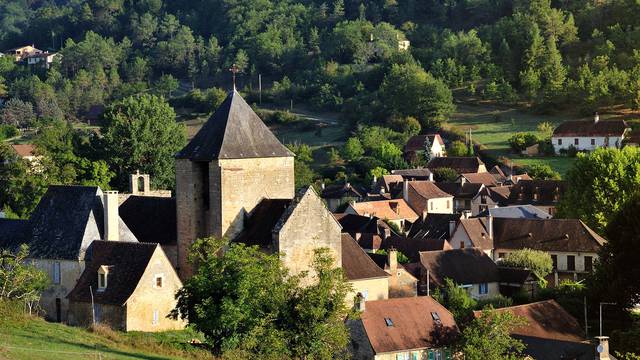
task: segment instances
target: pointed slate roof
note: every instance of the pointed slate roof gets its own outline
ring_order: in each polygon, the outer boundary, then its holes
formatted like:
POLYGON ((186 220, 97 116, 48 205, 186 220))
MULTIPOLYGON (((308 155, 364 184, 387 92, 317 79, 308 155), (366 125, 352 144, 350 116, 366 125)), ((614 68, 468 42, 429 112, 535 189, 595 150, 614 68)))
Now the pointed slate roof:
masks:
POLYGON ((271 157, 289 157, 293 155, 275 136, 240 95, 234 89, 196 135, 180 152, 176 154, 176 158, 198 161, 209 161, 220 159, 260 158, 271 157))

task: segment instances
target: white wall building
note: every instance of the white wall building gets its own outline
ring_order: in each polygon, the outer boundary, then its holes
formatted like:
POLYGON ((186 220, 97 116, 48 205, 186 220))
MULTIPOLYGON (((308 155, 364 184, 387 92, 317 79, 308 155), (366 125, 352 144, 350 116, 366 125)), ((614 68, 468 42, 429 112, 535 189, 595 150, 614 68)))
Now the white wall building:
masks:
POLYGON ((567 121, 559 125, 554 131, 552 138, 552 143, 557 154, 562 150, 567 150, 572 146, 581 151, 592 151, 600 147, 613 148, 619 148, 629 128, 624 120, 606 120, 600 121, 598 114, 596 113, 592 121, 567 121))

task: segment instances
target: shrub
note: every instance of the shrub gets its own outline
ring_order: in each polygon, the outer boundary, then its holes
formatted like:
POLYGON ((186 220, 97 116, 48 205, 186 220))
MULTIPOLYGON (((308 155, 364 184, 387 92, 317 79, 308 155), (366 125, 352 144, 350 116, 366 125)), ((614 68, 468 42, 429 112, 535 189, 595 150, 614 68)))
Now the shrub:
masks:
POLYGON ((567 150, 566 154, 568 155, 566 156, 572 157, 572 158, 577 156, 578 151, 576 147, 574 145, 570 145, 567 150))
POLYGON ((11 138, 18 135, 19 131, 15 126, 11 125, 0 125, 0 141, 11 138))
POLYGON ((540 153, 541 153, 546 156, 551 156, 555 155, 555 149, 553 145, 550 140, 542 140, 538 142, 539 148, 540 153))
POLYGON ((452 142, 447 152, 448 156, 468 156, 469 154, 469 150, 466 144, 461 141, 456 140, 452 142))
POLYGON ((434 170, 434 177, 436 181, 441 182, 451 182, 455 181, 458 177, 460 175, 454 170, 450 168, 439 168, 434 170))
POLYGON ((539 140, 535 134, 527 133, 515 133, 508 141, 511 148, 514 152, 523 152, 526 148, 539 142, 539 140))
POLYGON ((496 295, 496 296, 489 298, 477 300, 475 308, 476 310, 480 310, 484 309, 488 307, 495 308, 501 308, 508 307, 513 305, 513 299, 509 298, 502 295, 496 295))

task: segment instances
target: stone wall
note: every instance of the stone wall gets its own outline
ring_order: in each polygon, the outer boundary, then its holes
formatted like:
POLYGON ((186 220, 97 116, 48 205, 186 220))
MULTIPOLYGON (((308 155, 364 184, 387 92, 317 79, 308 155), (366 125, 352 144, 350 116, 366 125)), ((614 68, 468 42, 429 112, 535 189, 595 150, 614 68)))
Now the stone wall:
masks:
POLYGON ((158 249, 152 257, 149 264, 135 290, 127 302, 126 321, 126 331, 145 331, 149 332, 182 329, 187 325, 184 321, 168 319, 167 316, 176 305, 175 294, 182 286, 181 282, 164 253, 158 249), (161 276, 163 280, 160 288, 156 286, 156 276, 161 276), (154 312, 157 312, 157 322, 154 322, 154 312))
POLYGON ((412 275, 408 272, 402 267, 398 267, 395 271, 389 270, 385 270, 390 274, 389 281, 389 298, 410 297, 417 296, 417 286, 418 280, 412 275))
POLYGON ((389 298, 389 277, 381 277, 377 278, 356 280, 350 280, 349 282, 352 286, 352 292, 347 295, 346 300, 349 307, 351 307, 355 304, 353 302, 357 294, 360 293, 364 296, 366 301, 383 300, 389 298))
POLYGON ((56 299, 59 299, 60 305, 60 321, 66 322, 69 309, 69 302, 66 296, 75 286, 85 267, 84 261, 57 260, 51 259, 28 259, 39 269, 45 272, 48 276, 50 282, 49 286, 43 293, 40 302, 40 306, 46 319, 53 321, 57 321, 57 312, 56 299), (54 283, 54 263, 60 263, 60 284, 54 283))
MULTIPOLYGON (((118 330, 126 330, 126 306, 121 306, 100 304, 96 304, 96 312, 96 321, 101 324, 103 324, 118 330)), ((84 302, 71 302, 69 306, 69 324, 75 326, 89 327, 92 324, 93 320, 92 304, 84 302)))
POLYGON ((283 264, 294 274, 310 269, 314 255, 314 250, 320 248, 328 248, 334 257, 337 267, 341 266, 342 249, 341 244, 341 227, 320 198, 310 186, 298 197, 284 215, 284 223, 276 225, 274 239, 275 251, 284 253, 283 264))

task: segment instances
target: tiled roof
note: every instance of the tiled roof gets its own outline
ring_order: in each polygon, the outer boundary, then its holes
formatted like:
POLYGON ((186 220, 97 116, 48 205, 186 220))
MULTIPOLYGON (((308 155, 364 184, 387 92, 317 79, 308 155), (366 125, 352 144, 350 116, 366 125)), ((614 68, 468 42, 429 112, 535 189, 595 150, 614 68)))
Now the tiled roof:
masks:
POLYGON ((482 184, 486 186, 496 186, 500 184, 494 175, 488 172, 482 173, 464 173, 460 175, 470 183, 475 183, 482 184))
POLYGON ((409 230, 408 237, 413 238, 449 239, 450 235, 450 222, 456 222, 461 219, 461 214, 441 214, 431 213, 433 214, 428 214, 424 220, 421 218, 412 224, 409 230))
POLYGON ((521 180, 516 183, 518 184, 513 185, 508 199, 507 204, 512 205, 527 204, 549 206, 556 205, 565 190, 566 182, 559 180, 521 180))
POLYGON ((359 215, 372 215, 384 220, 399 220, 403 219, 414 220, 419 217, 403 199, 394 199, 392 200, 388 200, 365 202, 361 202, 350 205, 359 215))
POLYGON ((364 251, 349 234, 342 234, 341 238, 342 244, 342 268, 348 280, 359 280, 375 278, 388 277, 389 275, 374 262, 364 251))
POLYGON ((429 169, 423 168, 416 169, 408 169, 392 170, 392 175, 400 175, 403 179, 412 180, 428 180, 432 177, 432 173, 429 169))
POLYGON ((576 136, 580 137, 589 136, 615 136, 617 137, 622 136, 625 131, 629 127, 624 120, 604 120, 596 122, 592 120, 575 120, 573 121, 566 121, 559 125, 554 131, 553 136, 556 137, 567 137, 576 136))
POLYGON ((514 284, 521 285, 525 283, 529 279, 531 279, 532 273, 531 271, 527 269, 517 268, 498 266, 499 278, 501 284, 514 284))
POLYGON ((157 243, 163 245, 175 245, 177 240, 176 202, 175 198, 143 196, 129 196, 119 207, 119 215, 140 242, 157 243))
POLYGON ((403 179, 402 175, 384 175, 379 179, 377 184, 378 188, 373 190, 377 192, 382 187, 388 193, 401 189, 402 185, 403 179))
POLYGON ((28 227, 28 220, 10 219, 0 218, 0 249, 6 249, 12 251, 16 250, 21 244, 25 243, 25 233, 28 227))
MULTIPOLYGON (((524 317, 527 321, 527 325, 520 326, 512 330, 511 334, 516 335, 534 337, 544 339, 558 340, 576 342, 584 341, 584 333, 578 321, 565 310, 554 300, 543 301, 491 310, 497 312, 510 312, 517 316, 524 317)), ((477 317, 481 316, 481 311, 474 311, 474 315, 477 317)))
POLYGON ((234 241, 244 243, 248 245, 258 245, 262 247, 270 247, 273 241, 272 236, 272 232, 277 222, 282 216, 291 203, 292 199, 263 199, 252 211, 247 217, 243 231, 238 235, 234 241))
POLYGON ((87 302, 92 302, 90 286, 93 291, 93 301, 100 304, 124 305, 136 288, 149 263, 154 252, 159 248, 159 244, 137 243, 114 241, 94 241, 89 250, 85 269, 74 288, 67 297, 70 301, 87 302), (107 288, 103 291, 97 291, 98 285, 98 271, 101 266, 109 266, 109 271, 107 277, 107 288))
POLYGON ((351 234, 360 233, 379 234, 383 234, 385 230, 394 231, 385 222, 376 217, 371 217, 352 214, 343 214, 336 218, 342 227, 342 232, 351 234))
POLYGON ((390 248, 394 248, 406 255, 413 263, 419 261, 420 256, 420 252, 429 251, 450 250, 452 248, 448 241, 444 239, 418 238, 408 238, 400 236, 392 236, 382 240, 380 247, 382 249, 388 250, 390 248))
POLYGON ((459 174, 466 173, 478 173, 480 165, 485 165, 478 157, 435 157, 429 161, 426 167, 432 171, 439 168, 450 168, 454 170, 459 174))
POLYGON ((465 183, 463 184, 455 182, 439 182, 434 184, 443 191, 453 196, 457 199, 472 199, 476 197, 484 187, 484 185, 480 183, 465 183))
POLYGON ((11 146, 18 156, 23 157, 35 156, 35 145, 31 144, 13 144, 11 146))
POLYGON ((499 281, 499 275, 497 266, 489 256, 479 249, 473 248, 466 248, 441 251, 436 251, 420 252, 420 263, 424 268, 429 270, 431 280, 434 284, 439 286, 443 285, 446 278, 450 278, 456 283, 460 285, 497 282, 499 281))
POLYGON ((494 241, 490 237, 490 235, 487 229, 486 218, 471 218, 469 219, 461 219, 459 225, 461 227, 462 227, 469 237, 474 247, 484 250, 489 250, 493 249, 494 241))
POLYGON ((366 301, 365 306, 365 311, 360 315, 369 341, 376 354, 417 349, 451 346, 459 333, 458 328, 451 313, 432 298, 427 296, 421 296, 371 301, 366 301), (441 321, 433 320, 437 316, 441 321))
POLYGON ((494 208, 490 208, 479 214, 477 217, 485 217, 489 215, 495 218, 517 218, 540 219, 548 219, 552 217, 550 214, 532 205, 518 205, 494 208))
POLYGON ((416 135, 409 138, 404 148, 404 152, 415 151, 425 151, 425 143, 428 137, 430 145, 432 145, 437 142, 444 147, 444 142, 439 134, 427 134, 423 135, 416 135))
POLYGON ((268 157, 289 157, 294 156, 274 135, 241 96, 233 90, 191 141, 175 157, 179 159, 188 159, 198 161, 209 161, 219 159, 261 158, 268 157))
POLYGON ((499 186, 495 187, 490 187, 486 189, 489 196, 493 201, 502 204, 508 201, 508 199, 510 195, 512 186, 499 186))
POLYGON ((606 240, 594 232, 579 219, 524 219, 494 218, 493 223, 493 242, 496 249, 518 249, 527 248, 545 251, 576 252, 598 252, 606 240))
POLYGON ((409 181, 408 186, 413 189, 414 189, 417 194, 426 199, 443 198, 451 197, 453 196, 442 190, 432 182, 428 181, 409 181))
POLYGON ((337 184, 329 185, 324 188, 321 193, 321 197, 327 199, 340 199, 344 197, 351 197, 362 198, 361 192, 355 189, 351 184, 348 183, 344 184, 337 184))

